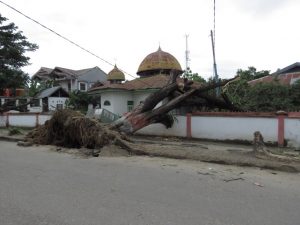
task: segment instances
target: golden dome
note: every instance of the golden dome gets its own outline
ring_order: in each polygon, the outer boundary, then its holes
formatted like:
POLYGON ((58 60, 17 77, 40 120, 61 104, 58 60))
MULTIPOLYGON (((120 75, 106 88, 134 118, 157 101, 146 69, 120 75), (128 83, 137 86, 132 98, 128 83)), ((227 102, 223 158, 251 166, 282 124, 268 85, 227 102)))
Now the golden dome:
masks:
POLYGON ((115 65, 113 69, 108 73, 107 80, 111 81, 114 80, 123 81, 125 80, 125 76, 123 72, 118 69, 116 65, 115 65))
POLYGON ((160 47, 157 51, 147 55, 141 63, 138 69, 137 74, 141 76, 153 75, 158 74, 170 74, 171 70, 181 73, 183 72, 181 67, 179 63, 175 57, 169 53, 162 51, 160 47))

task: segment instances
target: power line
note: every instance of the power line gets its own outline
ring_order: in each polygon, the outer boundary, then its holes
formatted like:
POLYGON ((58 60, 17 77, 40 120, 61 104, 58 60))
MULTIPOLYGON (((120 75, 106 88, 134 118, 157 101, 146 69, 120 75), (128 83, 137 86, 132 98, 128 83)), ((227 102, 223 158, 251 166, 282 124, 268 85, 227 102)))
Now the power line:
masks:
MULTIPOLYGON (((84 51, 88 53, 106 63, 109 65, 113 66, 115 65, 111 63, 103 58, 99 56, 87 49, 78 44, 66 37, 62 35, 50 28, 44 25, 38 21, 23 13, 12 6, 0 0, 0 4, 1 3, 6 6, 20 14, 30 20, 47 30, 53 33, 63 39, 79 48, 84 51)), ((134 78, 138 78, 134 76, 123 70, 119 68, 122 72, 134 78)), ((152 86, 147 83, 141 80, 138 80, 141 82, 149 86, 152 86)))

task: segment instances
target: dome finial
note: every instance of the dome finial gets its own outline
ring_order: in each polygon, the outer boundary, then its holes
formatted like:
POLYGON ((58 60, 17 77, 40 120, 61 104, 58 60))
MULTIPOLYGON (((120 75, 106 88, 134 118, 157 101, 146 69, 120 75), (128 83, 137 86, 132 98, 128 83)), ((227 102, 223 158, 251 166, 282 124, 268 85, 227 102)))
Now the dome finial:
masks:
POLYGON ((117 68, 117 65, 116 67, 117 63, 117 58, 115 56, 114 61, 114 67, 117 68))
POLYGON ((158 51, 162 51, 161 48, 160 43, 159 41, 159 46, 158 51))

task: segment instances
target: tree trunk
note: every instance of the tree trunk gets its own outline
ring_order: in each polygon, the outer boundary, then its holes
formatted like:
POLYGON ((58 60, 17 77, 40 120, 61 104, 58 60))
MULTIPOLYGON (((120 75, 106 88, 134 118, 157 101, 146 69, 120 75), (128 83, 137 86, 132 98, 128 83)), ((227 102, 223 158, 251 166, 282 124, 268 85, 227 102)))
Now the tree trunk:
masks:
POLYGON ((193 87, 191 86, 193 82, 185 80, 183 84, 176 82, 176 76, 171 76, 169 83, 163 88, 147 97, 144 102, 140 103, 135 109, 116 121, 111 125, 111 129, 117 129, 127 134, 131 134, 153 123, 162 123, 168 128, 172 126, 173 122, 173 117, 167 113, 180 106, 204 106, 212 108, 216 108, 234 110, 240 110, 233 106, 226 96, 223 99, 214 97, 205 93, 217 87, 221 87, 234 79, 225 80, 219 83, 214 83, 199 87, 193 87), (160 102, 168 97, 168 102, 156 108, 155 108, 158 104, 160 102))

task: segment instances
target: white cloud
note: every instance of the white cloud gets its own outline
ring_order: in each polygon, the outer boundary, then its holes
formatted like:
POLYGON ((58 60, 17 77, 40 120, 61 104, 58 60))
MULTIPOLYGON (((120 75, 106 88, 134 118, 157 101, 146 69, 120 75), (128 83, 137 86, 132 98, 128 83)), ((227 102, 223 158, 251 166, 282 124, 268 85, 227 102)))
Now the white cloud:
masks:
POLYGON ((267 16, 274 12, 274 11, 279 10, 290 4, 293 0, 237 0, 232 2, 235 4, 246 13, 250 13, 255 15, 258 16, 267 16))
MULTIPOLYGON (((174 55, 184 68, 185 34, 189 33, 189 44, 191 55, 191 67, 193 71, 205 76, 206 78, 212 75, 212 53, 209 33, 213 26, 213 1, 203 0, 154 0, 150 1, 142 0, 112 0, 108 1, 90 0, 83 1, 35 0, 5 0, 11 5, 100 56, 112 63, 116 60, 119 67, 135 76, 137 69, 144 56, 158 49, 158 43, 161 43, 162 49, 174 55)), ((274 71, 279 67, 283 67, 298 61, 300 49, 299 44, 300 32, 297 28, 300 17, 298 10, 300 5, 297 1, 257 0, 229 0, 225 1, 217 0, 216 15, 216 54, 219 74, 223 77, 232 77, 238 68, 245 69, 249 66, 255 66, 260 70, 264 69, 274 71)), ((0 8, 2 15, 15 22, 31 42, 37 43, 41 48, 35 52, 30 54, 32 66, 23 68, 31 74, 35 72, 42 66, 51 67, 58 66, 76 69, 98 66, 107 72, 113 68, 98 59, 79 49, 1 4, 0 8)))

